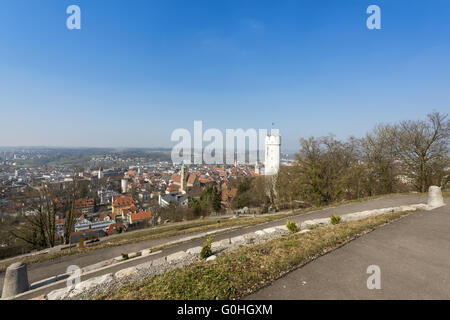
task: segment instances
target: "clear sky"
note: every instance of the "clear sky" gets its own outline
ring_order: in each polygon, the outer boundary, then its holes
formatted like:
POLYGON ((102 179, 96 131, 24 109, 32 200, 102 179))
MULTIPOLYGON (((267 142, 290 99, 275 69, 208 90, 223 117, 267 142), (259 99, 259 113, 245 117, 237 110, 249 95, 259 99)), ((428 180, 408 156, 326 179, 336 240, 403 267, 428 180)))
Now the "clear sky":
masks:
POLYGON ((0 146, 34 145, 57 146, 142 147, 171 147, 170 134, 176 128, 193 129, 193 120, 203 120, 204 128, 270 128, 273 121, 283 136, 283 150, 297 150, 298 138, 333 133, 342 139, 352 135, 361 136, 378 123, 423 118, 434 109, 447 114, 450 110, 450 0, 335 1, 235 0, 2 0, 0 6, 0 146), (66 26, 66 8, 73 3, 81 7, 82 30, 68 30, 66 26), (369 30, 366 26, 366 8, 372 4, 380 5, 382 30, 369 30))

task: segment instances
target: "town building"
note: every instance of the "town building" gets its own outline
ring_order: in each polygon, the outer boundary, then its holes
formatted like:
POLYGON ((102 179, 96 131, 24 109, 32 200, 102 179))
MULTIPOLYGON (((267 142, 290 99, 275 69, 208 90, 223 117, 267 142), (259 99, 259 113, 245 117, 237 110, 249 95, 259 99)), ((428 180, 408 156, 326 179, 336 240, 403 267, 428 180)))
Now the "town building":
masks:
POLYGON ((84 199, 79 199, 75 201, 74 207, 75 209, 75 213, 78 214, 86 215, 94 213, 95 205, 94 198, 82 198, 84 199))
POLYGON ((267 176, 276 175, 279 171, 280 166, 281 150, 281 137, 278 133, 278 130, 272 130, 271 134, 268 134, 265 139, 265 175, 267 176))
POLYGON ((106 228, 110 225, 115 223, 116 222, 112 220, 108 221, 100 221, 92 222, 85 219, 83 219, 75 225, 75 232, 85 231, 91 229, 95 231, 100 230, 102 230, 106 228))
POLYGON ((188 204, 188 195, 186 194, 173 193, 169 193, 167 194, 159 195, 158 202, 160 207, 167 207, 171 204, 178 206, 186 207, 188 204))
POLYGON ((130 207, 135 207, 135 200, 130 196, 123 196, 113 197, 112 212, 112 219, 114 219, 115 221, 116 216, 122 216, 123 210, 126 210, 132 208, 130 207))
POLYGON ((126 221, 131 225, 148 221, 152 219, 152 212, 148 210, 149 211, 142 211, 130 213, 127 215, 127 219, 126 221))

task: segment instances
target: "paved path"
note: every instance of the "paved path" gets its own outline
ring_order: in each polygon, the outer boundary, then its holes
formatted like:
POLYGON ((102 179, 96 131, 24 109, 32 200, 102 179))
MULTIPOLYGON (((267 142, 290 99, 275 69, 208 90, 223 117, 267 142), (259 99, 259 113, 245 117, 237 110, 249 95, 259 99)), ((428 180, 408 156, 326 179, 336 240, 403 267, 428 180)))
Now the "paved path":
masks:
MULTIPOLYGON (((186 237, 186 235, 181 235, 160 239, 156 239, 114 247, 100 249, 86 253, 63 257, 53 261, 46 261, 32 264, 28 266, 28 274, 30 283, 32 283, 58 275, 65 273, 69 265, 76 265, 82 268, 104 260, 110 259, 119 256, 123 253, 135 252, 141 250, 157 246, 161 246, 169 242, 186 237)), ((399 195, 397 196, 389 196, 361 202, 356 202, 331 208, 324 209, 288 218, 298 223, 311 219, 328 217, 334 214, 343 214, 366 210, 420 203, 426 203, 426 197, 422 195, 399 195)), ((187 249, 196 246, 201 246, 204 241, 203 237, 185 243, 177 244, 163 250, 161 254, 135 260, 133 259, 126 263, 119 266, 114 266, 101 272, 103 274, 113 272, 167 255, 178 251, 187 249)), ((220 240, 237 236, 246 233, 266 228, 285 224, 286 218, 254 226, 246 227, 236 230, 226 232, 214 236, 214 241, 220 240)), ((0 288, 3 288, 3 282, 4 272, 0 276, 0 288)), ((100 275, 101 274, 93 273, 88 278, 100 275)), ((88 277, 82 277, 83 281, 88 277)), ((48 291, 58 288, 57 286, 48 291)))
POLYGON ((245 298, 267 300, 288 299, 450 299, 450 199, 446 197, 445 201, 449 205, 430 211, 419 211, 361 237, 340 248, 325 255, 299 269, 288 274, 271 285, 245 298), (381 272, 381 290, 368 290, 367 285, 367 280, 370 275, 366 273, 369 265, 379 265, 381 272))

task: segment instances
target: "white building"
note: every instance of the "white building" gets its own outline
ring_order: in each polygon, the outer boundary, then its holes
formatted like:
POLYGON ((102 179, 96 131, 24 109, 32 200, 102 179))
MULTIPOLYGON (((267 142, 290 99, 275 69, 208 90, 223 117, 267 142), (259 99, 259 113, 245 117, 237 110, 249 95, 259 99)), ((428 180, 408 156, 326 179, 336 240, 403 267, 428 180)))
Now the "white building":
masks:
POLYGON ((171 194, 167 194, 159 195, 159 200, 158 198, 159 206, 164 208, 169 206, 172 203, 176 205, 179 205, 185 208, 188 204, 189 199, 187 194, 182 194, 175 193, 171 194))
POLYGON ((281 137, 278 132, 278 130, 272 130, 271 134, 267 134, 265 141, 265 175, 274 175, 278 173, 280 165, 281 147, 281 137))
POLYGON ((127 193, 128 189, 128 180, 126 179, 122 179, 121 182, 121 189, 122 193, 127 193))
POLYGON ((116 192, 112 190, 99 190, 98 193, 98 195, 100 199, 100 203, 101 205, 110 204, 112 203, 112 198, 115 196, 119 196, 119 193, 116 192))
POLYGON ((108 227, 112 224, 113 224, 117 223, 113 220, 109 221, 101 221, 91 222, 85 219, 75 225, 75 232, 77 232, 91 229, 96 230, 100 230, 104 229, 108 227))
POLYGON ((104 176, 102 167, 100 167, 98 171, 98 179, 103 179, 104 176))

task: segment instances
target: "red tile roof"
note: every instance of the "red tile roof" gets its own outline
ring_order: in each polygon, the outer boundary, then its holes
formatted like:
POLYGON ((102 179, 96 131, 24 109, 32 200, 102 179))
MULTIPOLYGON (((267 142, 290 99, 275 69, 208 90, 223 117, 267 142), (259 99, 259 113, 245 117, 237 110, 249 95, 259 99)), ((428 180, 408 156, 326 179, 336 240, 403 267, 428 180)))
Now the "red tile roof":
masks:
POLYGON ((234 188, 230 189, 223 189, 222 194, 222 202, 226 203, 226 206, 229 207, 236 196, 238 190, 237 188, 234 188))
POLYGON ((92 198, 85 198, 83 199, 79 199, 75 201, 75 208, 83 208, 90 207, 94 206, 94 199, 92 198))
POLYGON ((113 205, 111 206, 116 207, 121 207, 128 206, 136 204, 135 203, 134 199, 130 196, 120 196, 116 198, 114 198, 113 205))
POLYGON ((188 184, 192 184, 193 185, 197 179, 197 175, 195 174, 190 174, 187 182, 188 184))
POLYGON ((140 211, 142 212, 132 213, 130 214, 130 218, 131 222, 142 220, 144 220, 152 218, 152 214, 151 211, 140 211))
POLYGON ((168 192, 172 192, 180 190, 181 186, 179 185, 171 184, 167 189, 168 192))
POLYGON ((170 179, 171 180, 174 182, 180 183, 181 179, 181 175, 179 174, 173 174, 170 179))

